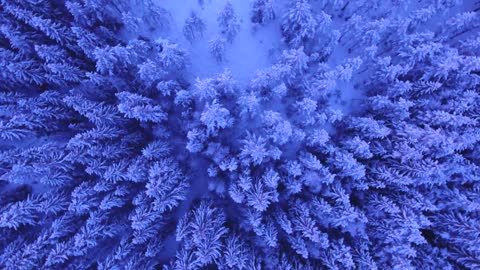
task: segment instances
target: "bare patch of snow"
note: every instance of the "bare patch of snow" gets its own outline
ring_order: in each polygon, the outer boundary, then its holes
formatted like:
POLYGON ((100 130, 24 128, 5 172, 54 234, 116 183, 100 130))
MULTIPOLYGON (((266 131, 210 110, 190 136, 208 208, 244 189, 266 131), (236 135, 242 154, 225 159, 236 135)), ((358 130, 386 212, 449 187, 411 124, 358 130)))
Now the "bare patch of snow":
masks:
POLYGON ((277 50, 281 44, 280 24, 279 19, 264 26, 255 26, 250 22, 251 1, 232 1, 237 18, 240 24, 240 31, 236 37, 232 44, 227 44, 226 52, 224 61, 219 63, 210 54, 208 48, 208 42, 220 34, 220 32, 217 21, 218 14, 223 8, 228 0, 204 0, 202 6, 198 0, 157 0, 159 5, 168 10, 172 15, 173 19, 171 29, 168 37, 174 41, 179 43, 190 52, 190 56, 189 79, 202 78, 210 77, 227 69, 231 70, 239 84, 241 88, 248 84, 249 80, 253 78, 256 70, 267 68, 274 62, 277 50), (191 43, 182 35, 182 28, 186 19, 193 10, 206 23, 206 30, 202 38, 191 43))

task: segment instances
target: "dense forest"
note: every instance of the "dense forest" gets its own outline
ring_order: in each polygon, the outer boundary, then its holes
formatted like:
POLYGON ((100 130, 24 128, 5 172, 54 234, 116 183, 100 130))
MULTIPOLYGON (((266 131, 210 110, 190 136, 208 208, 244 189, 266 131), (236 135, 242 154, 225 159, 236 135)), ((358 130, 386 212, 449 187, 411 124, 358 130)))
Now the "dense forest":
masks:
POLYGON ((480 269, 480 2, 473 0, 14 0, 0 0, 0 270, 72 269, 253 270, 380 269, 480 269))

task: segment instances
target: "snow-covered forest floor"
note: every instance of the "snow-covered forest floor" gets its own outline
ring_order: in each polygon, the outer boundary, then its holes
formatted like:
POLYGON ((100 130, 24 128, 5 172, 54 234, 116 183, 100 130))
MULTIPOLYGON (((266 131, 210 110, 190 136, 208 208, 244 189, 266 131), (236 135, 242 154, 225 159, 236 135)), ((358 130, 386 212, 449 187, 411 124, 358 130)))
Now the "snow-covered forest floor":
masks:
POLYGON ((250 19, 251 13, 251 1, 236 1, 232 2, 240 24, 240 31, 232 44, 227 46, 225 57, 225 61, 218 63, 210 54, 208 48, 208 41, 220 35, 220 29, 218 26, 217 17, 224 7, 226 2, 225 0, 205 0, 202 5, 196 0, 180 0, 176 1, 162 0, 155 0, 158 4, 168 10, 172 15, 172 23, 168 36, 177 43, 181 44, 189 53, 190 63, 188 77, 190 79, 211 77, 228 69, 233 73, 240 86, 245 87, 254 76, 256 70, 269 67, 275 60, 281 52, 284 46, 281 40, 280 25, 278 20, 267 25, 254 27, 250 19), (202 37, 192 42, 188 41, 183 35, 182 30, 185 21, 192 11, 197 13, 200 18, 205 21, 206 29, 202 37))

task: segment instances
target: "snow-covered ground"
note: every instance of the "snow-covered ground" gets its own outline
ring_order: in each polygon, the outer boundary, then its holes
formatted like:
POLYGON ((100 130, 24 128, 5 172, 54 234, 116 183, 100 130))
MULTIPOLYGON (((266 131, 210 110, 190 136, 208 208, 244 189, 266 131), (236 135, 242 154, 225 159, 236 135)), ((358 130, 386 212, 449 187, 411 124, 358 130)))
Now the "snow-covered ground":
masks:
POLYGON ((169 11, 172 15, 173 20, 169 37, 175 42, 180 43, 190 54, 189 79, 202 78, 210 77, 229 68, 238 82, 239 86, 245 86, 254 75, 256 70, 267 68, 273 63, 282 47, 279 19, 264 26, 255 26, 250 22, 251 1, 247 0, 235 1, 231 1, 234 7, 240 26, 240 31, 232 44, 228 44, 226 50, 226 58, 223 62, 219 63, 210 54, 208 50, 208 41, 216 37, 220 32, 217 21, 218 14, 226 4, 227 0, 204 0, 201 5, 198 0, 157 0, 158 4, 169 11), (186 19, 193 10, 206 23, 206 30, 202 38, 191 43, 182 36, 182 28, 186 19))

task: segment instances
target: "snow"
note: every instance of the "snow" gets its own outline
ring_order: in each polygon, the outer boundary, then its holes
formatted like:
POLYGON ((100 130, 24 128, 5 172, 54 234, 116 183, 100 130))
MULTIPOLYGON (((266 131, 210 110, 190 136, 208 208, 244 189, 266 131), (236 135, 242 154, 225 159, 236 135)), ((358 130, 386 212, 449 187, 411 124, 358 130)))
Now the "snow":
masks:
POLYGON ((250 79, 254 77, 256 70, 263 69, 271 66, 279 52, 281 45, 281 37, 279 19, 264 26, 254 26, 250 20, 251 2, 246 0, 236 1, 231 1, 234 7, 240 26, 240 31, 232 44, 227 44, 226 54, 226 58, 223 62, 219 63, 211 56, 208 50, 208 41, 219 35, 220 33, 217 21, 217 15, 223 8, 228 0, 205 0, 203 6, 199 4, 199 0, 157 0, 158 4, 168 10, 172 15, 172 22, 171 29, 168 34, 168 38, 182 45, 184 49, 190 52, 190 65, 187 79, 194 80, 196 77, 203 78, 211 77, 227 69, 231 70, 240 87, 247 85, 250 79), (191 44, 182 34, 182 29, 185 20, 189 15, 192 10, 206 23, 206 29, 203 38, 195 41, 191 44))
MULTIPOLYGON (((56 134, 37 137, 28 137, 21 140, 12 142, 8 142, 4 140, 0 140, 0 150, 6 150, 15 148, 24 150, 35 147, 39 147, 50 142, 56 142, 66 144, 68 140, 72 135, 68 132, 60 132, 56 134)), ((20 183, 1 183, 4 182, 0 180, 0 185, 5 184, 7 185, 1 189, 5 191, 9 190, 13 190, 22 186, 23 185, 28 185, 31 190, 32 194, 42 194, 51 191, 52 189, 51 187, 38 181, 38 179, 31 176, 28 180, 20 183)))
MULTIPOLYGON (((277 0, 276 7, 277 19, 265 25, 255 25, 250 20, 252 1, 246 0, 232 1, 240 26, 240 31, 232 44, 227 44, 226 59, 222 62, 218 63, 208 51, 208 41, 220 35, 217 19, 219 13, 224 7, 228 0, 204 0, 202 5, 199 0, 156 0, 158 5, 167 10, 171 15, 171 23, 169 32, 152 38, 166 37, 179 44, 190 53, 189 57, 190 61, 186 79, 193 83, 197 77, 201 79, 215 76, 227 69, 231 70, 240 89, 245 89, 258 70, 267 69, 275 63, 282 50, 286 48, 283 42, 280 29, 281 15, 286 7, 286 2, 277 0), (193 10, 206 24, 206 30, 203 37, 191 43, 183 36, 182 30, 185 20, 193 10)), ((352 82, 336 85, 340 95, 332 97, 330 104, 335 108, 340 109, 345 113, 349 113, 357 106, 362 93, 353 85, 360 82, 352 82)), ((328 61, 329 65, 333 68, 337 65, 343 63, 347 58, 355 56, 348 54, 347 49, 338 46, 328 61)), ((335 18, 333 28, 341 29, 341 22, 335 18)))

